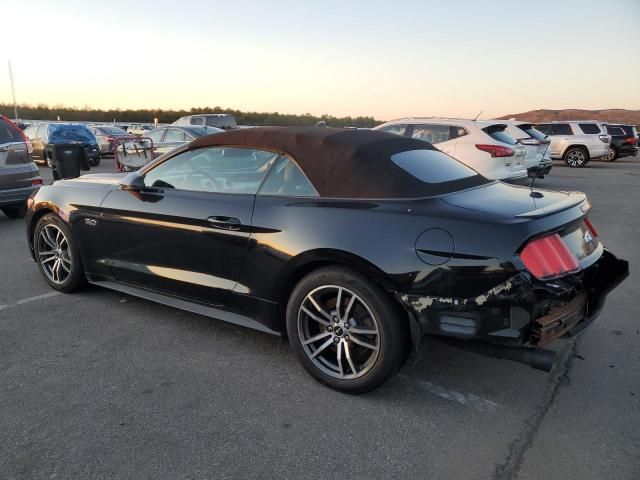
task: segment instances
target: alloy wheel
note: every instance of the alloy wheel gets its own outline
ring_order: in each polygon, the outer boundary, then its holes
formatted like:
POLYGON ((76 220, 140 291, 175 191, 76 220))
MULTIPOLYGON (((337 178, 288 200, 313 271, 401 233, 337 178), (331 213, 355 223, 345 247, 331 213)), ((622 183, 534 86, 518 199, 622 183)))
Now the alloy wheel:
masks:
POLYGON ((44 273, 51 282, 59 285, 64 283, 69 277, 71 273, 71 258, 69 250, 69 243, 63 231, 55 225, 51 224, 47 224, 42 229, 38 237, 37 254, 39 263, 44 273))
POLYGON ((584 164, 585 162, 585 153, 580 150, 574 150, 569 153, 567 157, 567 162, 570 166, 574 167, 578 167, 584 164))
POLYGON ((353 379, 363 376, 373 368, 380 352, 380 334, 378 322, 366 302, 351 290, 337 285, 325 285, 316 288, 306 295, 298 311, 298 333, 304 352, 315 367, 331 377, 341 379, 353 379))
POLYGON ((609 148, 608 152, 605 158, 605 161, 611 162, 612 161, 615 159, 615 151, 613 148, 609 148))

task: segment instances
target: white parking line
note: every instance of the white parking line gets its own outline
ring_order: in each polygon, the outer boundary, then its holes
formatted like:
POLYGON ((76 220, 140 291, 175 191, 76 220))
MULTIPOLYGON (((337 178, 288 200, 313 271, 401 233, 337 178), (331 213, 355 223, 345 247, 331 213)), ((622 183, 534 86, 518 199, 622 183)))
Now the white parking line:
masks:
POLYGON ((0 305, 0 310, 6 309, 25 304, 41 300, 53 297, 61 294, 62 293, 57 291, 53 291, 47 293, 19 300, 13 304, 5 305, 0 305))
POLYGON ((405 374, 399 374, 398 377, 427 392, 450 401, 454 401, 463 405, 474 408, 479 410, 492 412, 501 407, 501 405, 490 400, 468 393, 462 393, 454 390, 450 390, 443 387, 424 380, 419 379, 405 374))

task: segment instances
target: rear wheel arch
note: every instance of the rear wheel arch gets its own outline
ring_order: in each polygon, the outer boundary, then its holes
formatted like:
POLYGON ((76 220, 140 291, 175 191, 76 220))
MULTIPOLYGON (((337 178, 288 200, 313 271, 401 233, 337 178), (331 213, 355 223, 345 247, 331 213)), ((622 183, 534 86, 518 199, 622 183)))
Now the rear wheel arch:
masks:
POLYGON ((386 291, 393 290, 393 285, 391 279, 380 269, 367 260, 354 254, 345 251, 332 249, 318 249, 301 254, 289 261, 289 265, 280 276, 280 280, 277 284, 280 289, 277 299, 286 301, 289 294, 300 280, 306 275, 312 271, 323 267, 332 266, 347 267, 371 279, 382 288, 386 291))
POLYGON ((345 251, 329 249, 321 249, 302 254, 298 257, 291 260, 292 264, 281 276, 281 280, 276 283, 279 287, 279 292, 275 293, 282 319, 285 318, 287 305, 290 296, 296 286, 305 276, 314 271, 328 267, 346 268, 373 281, 387 295, 389 300, 397 307, 399 318, 406 319, 408 323, 411 319, 408 313, 393 295, 394 285, 388 275, 375 265, 363 258, 345 251))
POLYGON ((587 146, 583 144, 569 144, 564 150, 562 154, 563 158, 564 158, 568 151, 572 149, 578 148, 583 150, 586 154, 588 158, 589 156, 589 150, 587 146))

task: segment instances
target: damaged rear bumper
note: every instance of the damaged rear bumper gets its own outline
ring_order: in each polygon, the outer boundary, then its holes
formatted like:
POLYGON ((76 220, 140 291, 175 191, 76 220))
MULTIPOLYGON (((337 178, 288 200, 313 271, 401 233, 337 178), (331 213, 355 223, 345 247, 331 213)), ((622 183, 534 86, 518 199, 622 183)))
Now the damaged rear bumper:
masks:
POLYGON ((603 307, 607 294, 621 283, 629 274, 628 262, 618 259, 605 248, 602 255, 594 264, 575 274, 545 282, 537 280, 527 272, 520 272, 488 291, 471 298, 434 297, 403 293, 396 293, 396 297, 410 314, 413 320, 412 335, 415 346, 424 333, 485 341, 512 347, 541 347, 558 338, 576 335, 597 318, 603 307))

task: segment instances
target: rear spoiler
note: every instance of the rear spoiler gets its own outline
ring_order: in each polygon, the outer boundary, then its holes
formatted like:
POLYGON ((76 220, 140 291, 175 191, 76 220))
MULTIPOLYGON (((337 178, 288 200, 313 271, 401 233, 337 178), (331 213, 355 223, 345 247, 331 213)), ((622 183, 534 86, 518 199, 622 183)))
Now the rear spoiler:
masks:
POLYGON ((517 215, 516 218, 540 218, 548 215, 566 210, 579 205, 583 213, 586 214, 591 209, 591 205, 587 199, 586 194, 579 192, 573 192, 568 194, 566 198, 552 205, 517 215))

